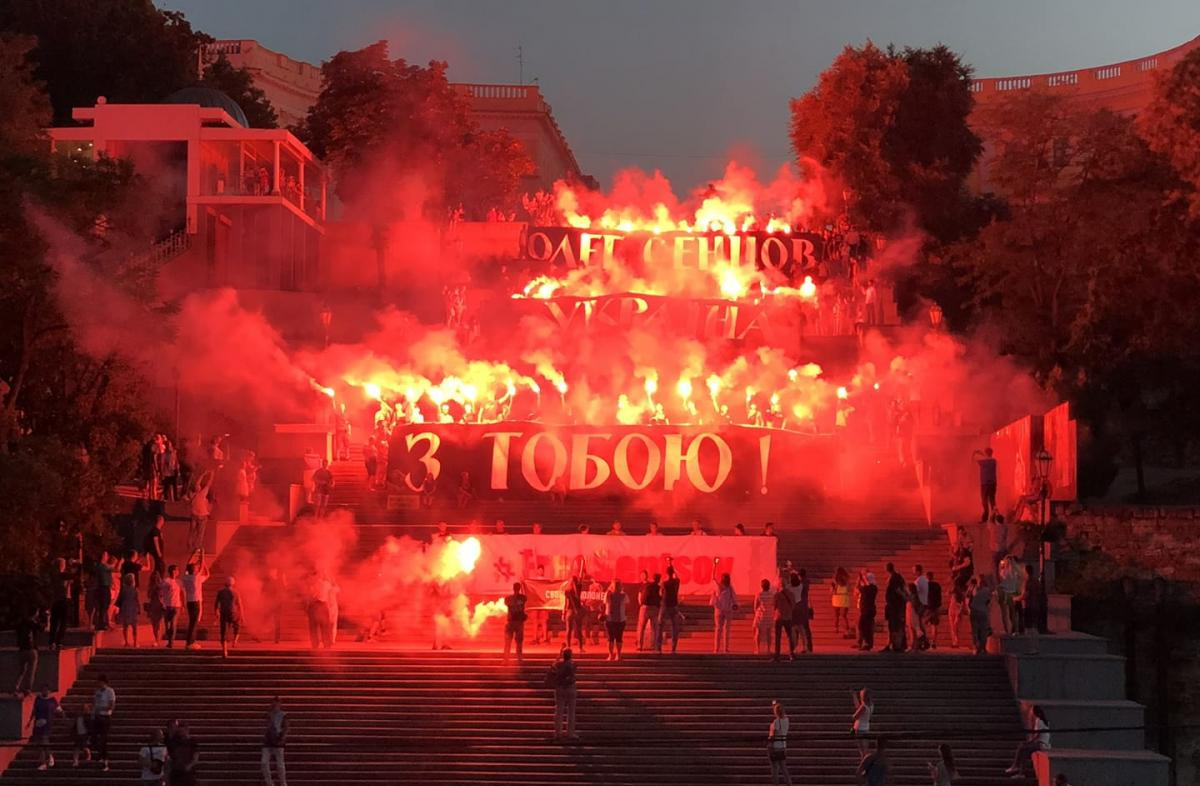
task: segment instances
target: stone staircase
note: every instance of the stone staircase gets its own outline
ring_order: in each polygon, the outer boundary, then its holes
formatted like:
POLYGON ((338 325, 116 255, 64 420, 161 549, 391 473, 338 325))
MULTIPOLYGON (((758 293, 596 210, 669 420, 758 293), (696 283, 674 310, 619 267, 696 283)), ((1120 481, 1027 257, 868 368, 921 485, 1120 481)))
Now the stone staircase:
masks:
POLYGON ((332 786, 345 783, 561 786, 575 784, 711 786, 768 782, 765 740, 772 699, 782 700, 791 715, 790 770, 795 783, 831 786, 853 783, 858 751, 849 735, 852 690, 868 685, 877 697, 873 729, 900 737, 892 745, 893 783, 905 786, 930 783, 926 768, 939 742, 950 742, 958 759, 961 786, 1033 785, 1002 776, 1021 731, 1018 710, 1000 657, 886 657, 815 656, 796 663, 773 663, 736 657, 635 658, 612 664, 585 655, 579 664, 579 744, 563 745, 549 740, 553 701, 542 682, 549 656, 507 666, 494 656, 456 653, 425 655, 359 650, 317 654, 282 650, 242 650, 226 661, 211 651, 105 650, 96 656, 64 700, 72 713, 94 689, 97 675, 107 673, 119 698, 111 735, 112 771, 104 774, 94 765, 71 769, 65 721, 56 728, 58 766, 49 772, 36 772, 36 751, 24 749, 0 780, 5 786, 57 786, 137 782, 136 751, 151 732, 173 718, 187 719, 202 748, 200 782, 228 786, 259 784, 259 749, 268 699, 278 694, 289 714, 288 781, 295 786, 332 786))

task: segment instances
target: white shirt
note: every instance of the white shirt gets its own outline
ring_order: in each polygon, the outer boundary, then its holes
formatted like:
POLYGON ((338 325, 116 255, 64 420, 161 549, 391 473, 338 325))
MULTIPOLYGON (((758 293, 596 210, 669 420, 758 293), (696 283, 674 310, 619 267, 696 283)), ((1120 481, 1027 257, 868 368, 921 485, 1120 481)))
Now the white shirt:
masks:
POLYGON ((928 606, 929 582, 927 576, 921 575, 916 578, 915 582, 919 603, 923 606, 928 606))
POLYGON ((1040 718, 1035 718, 1035 724, 1036 740, 1042 749, 1051 749, 1050 738, 1050 734, 1048 724, 1040 718))
POLYGON ((202 586, 204 581, 207 580, 209 573, 205 568, 201 573, 191 574, 186 573, 179 578, 178 582, 182 589, 185 601, 189 603, 196 602, 202 602, 202 586))
POLYGON ((786 741, 790 725, 790 719, 786 717, 776 718, 771 723, 769 735, 772 747, 778 749, 786 749, 786 741))
POLYGON ((139 756, 149 760, 162 762, 162 766, 159 773, 155 773, 147 766, 143 766, 141 772, 141 781, 161 782, 165 778, 166 772, 167 749, 161 745, 155 745, 153 746, 143 746, 139 752, 139 756))
POLYGON ((865 733, 870 731, 870 723, 873 710, 873 703, 868 703, 863 706, 862 713, 858 720, 854 721, 853 725, 853 729, 858 732, 865 733))
POLYGON ((728 614, 732 612, 736 604, 736 596, 732 588, 721 585, 716 585, 712 593, 711 604, 714 609, 723 613, 728 614))
POLYGON ((179 582, 172 578, 168 577, 163 579, 160 585, 160 598, 163 606, 167 608, 180 608, 182 605, 182 591, 179 582))
POLYGON ((93 700, 93 716, 111 716, 115 708, 116 698, 114 690, 110 686, 98 688, 94 693, 93 700))

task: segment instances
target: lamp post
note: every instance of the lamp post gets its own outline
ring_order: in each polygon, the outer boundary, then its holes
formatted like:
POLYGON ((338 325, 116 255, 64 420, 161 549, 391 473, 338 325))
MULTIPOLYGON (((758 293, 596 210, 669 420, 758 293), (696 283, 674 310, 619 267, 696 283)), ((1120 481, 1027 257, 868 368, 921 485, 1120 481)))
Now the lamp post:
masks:
POLYGON ((1047 586, 1046 565, 1046 545, 1045 534, 1049 522, 1050 502, 1050 472, 1053 460, 1052 455, 1043 448, 1034 456, 1038 473, 1038 494, 1039 554, 1039 576, 1041 580, 1042 588, 1046 596, 1042 601, 1041 608, 1045 609, 1051 588, 1047 586))
POLYGON ((333 314, 331 308, 327 303, 323 303, 319 314, 320 320, 324 330, 324 344, 327 348, 330 341, 330 330, 333 314))
POLYGON ((936 332, 941 330, 944 316, 942 308, 935 303, 930 305, 928 312, 930 322, 932 329, 936 332))

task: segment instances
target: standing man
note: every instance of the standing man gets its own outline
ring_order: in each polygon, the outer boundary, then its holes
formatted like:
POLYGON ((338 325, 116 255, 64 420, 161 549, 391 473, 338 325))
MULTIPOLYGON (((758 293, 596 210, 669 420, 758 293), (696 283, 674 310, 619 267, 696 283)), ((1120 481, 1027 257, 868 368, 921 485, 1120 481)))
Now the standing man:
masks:
POLYGON ((566 739, 577 740, 578 736, 575 732, 577 693, 576 681, 577 677, 576 666, 570 649, 564 647, 557 662, 552 666, 546 677, 548 685, 554 689, 555 701, 553 736, 554 740, 566 739))
POLYGON ((202 585, 210 576, 201 552, 199 563, 189 562, 185 568, 185 574, 178 580, 182 588, 188 616, 186 643, 186 649, 195 649, 199 647, 196 641, 196 630, 202 614, 202 585))
POLYGON ((914 571, 915 578, 913 584, 916 596, 916 619, 915 640, 912 644, 913 649, 927 649, 929 645, 927 633, 925 627, 926 611, 929 605, 929 582, 922 565, 916 564, 914 571))
POLYGON ((792 618, 794 603, 793 595, 781 578, 778 590, 774 597, 774 607, 773 611, 775 646, 774 660, 780 660, 782 633, 786 631, 789 643, 789 652, 791 660, 795 660, 795 640, 792 623, 792 618))
POLYGON ((100 556, 91 568, 94 580, 94 605, 95 611, 94 628, 97 632, 107 630, 109 626, 109 610, 111 606, 113 597, 113 571, 115 564, 108 551, 102 551, 100 556))
POLYGON ((39 613, 35 610, 18 622, 16 626, 16 633, 19 661, 19 673, 13 693, 22 698, 32 692, 39 658, 37 644, 37 639, 42 630, 39 618, 39 613))
POLYGON ((907 598, 907 591, 903 577, 895 570, 893 564, 889 562, 886 566, 888 577, 885 593, 885 618, 887 622, 889 633, 889 642, 883 651, 904 652, 906 648, 904 627, 907 598))
POLYGON ((754 651, 756 655, 769 654, 770 650, 770 636, 772 608, 772 597, 770 581, 762 578, 760 592, 755 598, 753 604, 753 621, 755 640, 755 647, 754 651))
POLYGON ((941 585, 936 581, 932 571, 928 571, 926 575, 927 583, 927 596, 928 602, 925 607, 924 618, 927 639, 932 650, 937 648, 937 639, 943 600, 941 585))
POLYGON ((732 614, 738 609, 736 595, 731 585, 731 575, 725 572, 716 583, 715 581, 710 603, 713 609, 714 619, 714 634, 713 653, 729 653, 729 643, 732 614))
POLYGON ((116 701, 116 694, 110 685, 106 675, 102 674, 98 676, 98 686, 93 695, 92 704, 92 749, 99 760, 103 771, 109 771, 109 763, 108 740, 111 729, 111 723, 116 701))
POLYGON ((161 574, 165 572, 164 557, 165 548, 163 531, 165 520, 162 515, 157 515, 151 530, 146 536, 143 543, 143 551, 146 557, 151 560, 151 570, 161 574))
POLYGON ((267 716, 267 724, 261 751, 261 771, 266 786, 274 786, 271 769, 271 759, 274 758, 280 786, 287 786, 285 761, 284 754, 288 729, 288 719, 286 714, 282 709, 279 697, 275 696, 272 701, 267 716))
POLYGON ((320 468, 314 471, 312 478, 316 505, 316 514, 319 519, 327 514, 330 497, 335 484, 333 476, 329 468, 329 463, 328 459, 322 459, 320 468))
POLYGON ((995 578, 999 581, 1001 562, 1008 551, 1008 529, 1003 514, 995 513, 991 518, 988 524, 989 541, 995 578))
POLYGON ((676 653, 679 640, 680 626, 680 616, 678 611, 680 582, 672 565, 667 567, 667 578, 663 585, 662 602, 659 617, 656 641, 656 651, 661 654, 663 645, 663 640, 669 624, 672 638, 671 650, 672 654, 676 653))
POLYGON ((344 402, 338 406, 335 415, 335 455, 338 460, 348 460, 350 453, 350 443, 351 425, 346 410, 346 406, 344 402))
POLYGON ((627 619, 628 597, 624 591, 620 579, 614 579, 604 596, 604 609, 608 648, 608 660, 617 661, 621 659, 623 647, 623 636, 627 619))
POLYGON ((56 558, 51 577, 53 597, 50 616, 49 645, 50 650, 57 650, 61 648, 68 624, 71 602, 74 597, 75 576, 68 570, 68 561, 63 558, 56 558))
POLYGON ((877 595, 876 576, 870 572, 860 572, 857 586, 858 602, 858 648, 864 651, 872 651, 874 644, 874 638, 877 607, 877 595))
POLYGON ((190 510, 191 518, 189 527, 187 548, 189 554, 204 550, 206 527, 212 512, 210 492, 214 477, 214 470, 207 470, 200 476, 190 502, 190 510))
MULTIPOLYGON (((235 580, 234 576, 228 576, 224 587, 216 593, 214 608, 218 617, 220 642, 223 657, 227 659, 230 640, 236 645, 240 630, 240 624, 242 617, 242 607, 240 595, 235 589, 235 580)), ((277 644, 279 632, 277 626, 275 640, 277 644)))
POLYGON ((798 572, 791 575, 791 591, 793 599, 792 615, 797 641, 804 643, 804 653, 813 653, 813 641, 810 624, 812 617, 812 612, 809 599, 810 584, 804 568, 800 568, 798 572))
POLYGON ((48 684, 43 683, 38 694, 34 700, 28 726, 31 730, 30 743, 39 749, 39 763, 38 770, 43 771, 53 767, 55 762, 51 747, 51 733, 54 719, 63 715, 63 711, 57 698, 51 694, 48 684))
POLYGON ((173 648, 173 644, 176 634, 176 621, 182 605, 183 593, 178 578, 178 565, 170 565, 167 570, 167 575, 160 584, 160 599, 163 606, 164 636, 167 648, 173 648))
POLYGON ((648 626, 651 632, 651 643, 653 647, 658 639, 658 622, 662 600, 661 585, 661 574, 655 573, 652 581, 648 580, 648 571, 642 571, 642 587, 637 598, 639 606, 637 629, 637 651, 644 651, 644 635, 648 626))
POLYGON ((199 758, 198 740, 190 736, 190 730, 186 721, 180 721, 173 732, 167 738, 169 786, 197 786, 196 768, 199 758))
POLYGON ((988 447, 983 450, 976 450, 971 454, 979 465, 980 477, 980 488, 982 508, 981 523, 986 523, 996 510, 997 474, 997 462, 993 455, 992 447, 988 447))
POLYGON ((322 574, 314 571, 310 578, 307 609, 312 649, 324 648, 328 649, 332 646, 331 631, 331 620, 328 602, 329 601, 330 583, 322 574))
POLYGON ((505 598, 505 603, 507 610, 507 617, 504 635, 504 659, 508 658, 512 646, 515 641, 516 656, 519 664, 523 655, 524 628, 526 620, 526 604, 527 600, 522 582, 513 582, 513 594, 505 598))

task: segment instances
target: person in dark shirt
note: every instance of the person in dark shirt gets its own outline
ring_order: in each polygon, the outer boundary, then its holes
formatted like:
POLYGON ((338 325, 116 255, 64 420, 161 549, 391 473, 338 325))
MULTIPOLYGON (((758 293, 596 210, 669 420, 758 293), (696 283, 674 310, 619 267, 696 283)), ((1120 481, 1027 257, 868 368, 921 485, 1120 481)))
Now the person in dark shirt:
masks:
POLYGON ((671 652, 676 653, 678 644, 680 629, 680 615, 678 610, 680 582, 672 565, 667 567, 667 578, 662 587, 662 603, 659 614, 658 626, 655 650, 661 654, 663 646, 663 639, 666 635, 668 626, 671 634, 671 652))
POLYGON ((883 651, 900 652, 906 651, 905 632, 905 616, 907 600, 907 590, 904 578, 895 570, 893 563, 888 563, 886 567, 888 580, 885 590, 885 618, 888 624, 889 642, 883 651))
POLYGON ((526 619, 526 604, 527 600, 522 582, 514 582, 513 587, 513 594, 504 599, 507 610, 507 617, 504 636, 504 657, 507 658, 514 643, 518 662, 522 659, 523 651, 524 630, 526 619))
POLYGON ((166 741, 169 766, 169 783, 173 786, 194 786, 197 782, 196 766, 199 760, 199 746, 195 738, 191 737, 187 721, 178 721, 168 734, 166 741))
POLYGON ((121 565, 120 573, 123 581, 125 575, 132 575, 134 579, 134 583, 135 587, 140 586, 140 573, 144 570, 144 566, 141 562, 137 550, 130 550, 127 555, 125 560, 121 565))
POLYGON ((51 694, 49 684, 42 684, 39 692, 33 703, 32 711, 28 723, 28 727, 31 731, 30 742, 39 749, 39 764, 38 769, 43 771, 53 767, 55 762, 51 747, 51 735, 54 719, 63 715, 63 711, 57 698, 51 694))
POLYGON ((877 606, 877 599, 878 589, 875 576, 872 572, 860 572, 857 586, 858 600, 858 648, 864 651, 869 651, 873 649, 877 606))
POLYGON ((570 644, 572 636, 576 636, 579 646, 579 651, 584 653, 584 635, 583 631, 585 610, 582 593, 583 593, 582 581, 577 577, 572 577, 564 594, 564 607, 563 612, 566 631, 565 637, 566 645, 570 644))
POLYGON ((643 571, 643 586, 638 596, 639 610, 637 632, 637 649, 642 652, 645 648, 644 641, 646 628, 650 629, 652 646, 658 639, 658 619, 662 601, 661 574, 655 573, 652 581, 648 579, 648 573, 643 571))
POLYGON ((932 649, 937 649, 937 638, 942 610, 942 586, 935 580, 933 571, 929 571, 925 574, 928 581, 928 602, 924 610, 924 621, 929 644, 932 649))
POLYGON ((146 536, 143 542, 143 551, 148 559, 151 560, 152 569, 165 574, 164 555, 165 550, 164 543, 163 528, 165 524, 165 518, 159 514, 156 518, 153 526, 146 536))
POLYGON ((38 664, 38 658, 37 639, 42 630, 37 612, 33 612, 18 622, 15 628, 18 648, 19 666, 18 677, 13 693, 22 698, 32 692, 38 664))
POLYGON ((972 454, 979 466, 980 476, 980 488, 982 508, 981 523, 986 523, 996 510, 997 474, 997 462, 993 455, 993 449, 989 447, 981 451, 976 449, 972 454))
POLYGON ((334 479, 329 467, 328 459, 323 459, 320 468, 314 471, 312 478, 316 505, 316 515, 323 518, 326 514, 334 485, 334 479))
POLYGON ((813 653, 813 641, 811 629, 812 610, 809 601, 810 582, 807 578, 805 569, 801 568, 798 572, 791 575, 791 591, 794 602, 792 612, 793 625, 797 642, 804 644, 804 653, 813 653))
POLYGON ((228 576, 224 587, 215 594, 214 609, 217 613, 219 624, 219 634, 223 657, 227 658, 230 643, 236 644, 240 630, 242 614, 242 607, 241 598, 235 587, 236 582, 234 576, 228 576))
POLYGON ((57 558, 51 577, 53 598, 51 607, 49 637, 49 648, 54 651, 61 648, 67 627, 71 601, 74 597, 75 575, 68 571, 67 559, 57 558))

